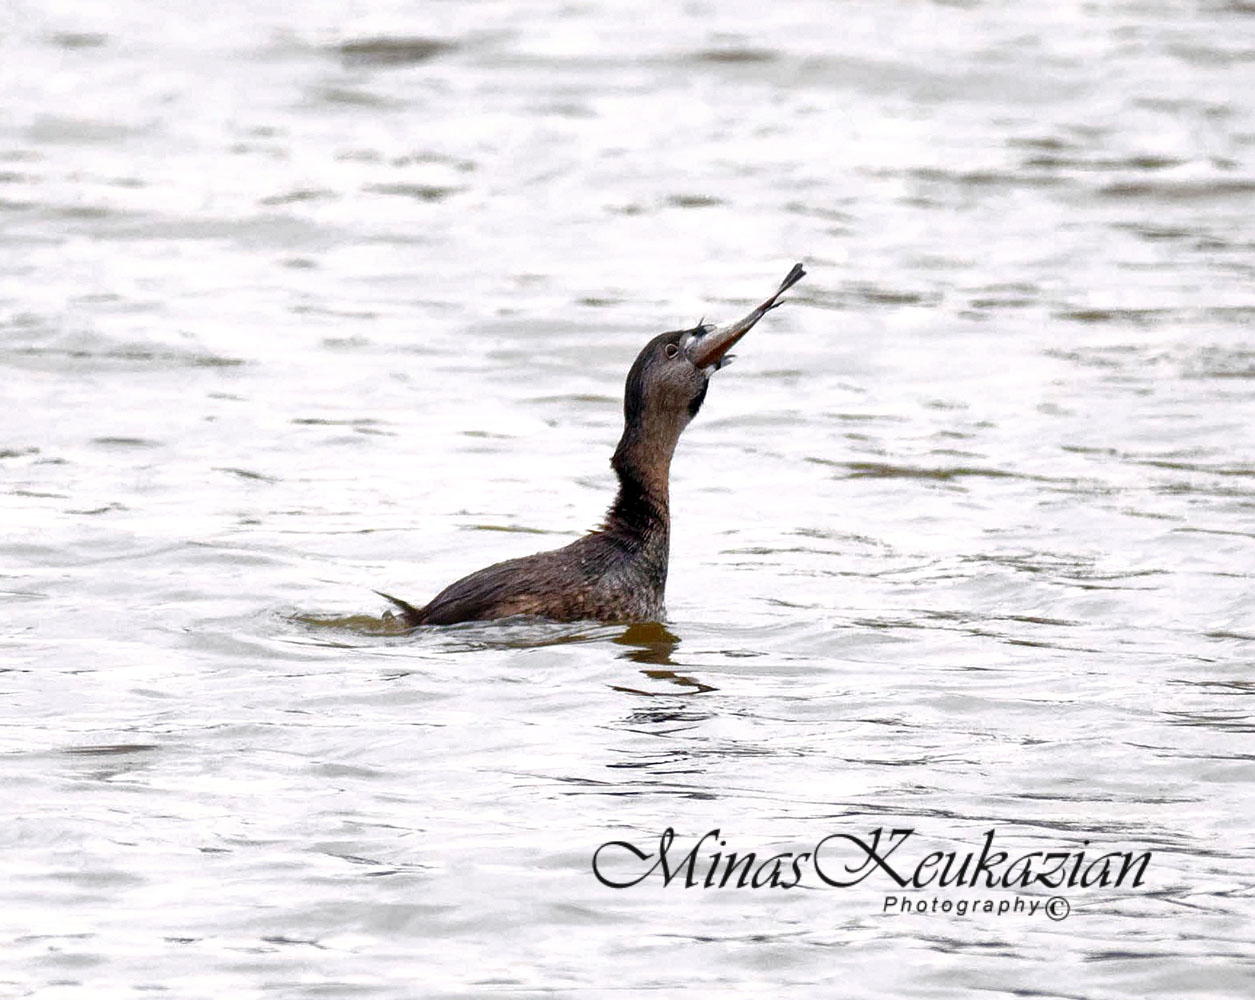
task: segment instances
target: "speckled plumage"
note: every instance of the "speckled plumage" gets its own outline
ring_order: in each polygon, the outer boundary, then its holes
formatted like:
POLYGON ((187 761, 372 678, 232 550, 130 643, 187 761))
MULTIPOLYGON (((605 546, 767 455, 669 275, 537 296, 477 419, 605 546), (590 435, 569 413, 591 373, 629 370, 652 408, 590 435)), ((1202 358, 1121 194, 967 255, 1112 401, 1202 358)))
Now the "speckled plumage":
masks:
POLYGON ((597 620, 610 622, 659 621, 664 615, 664 596, 668 565, 670 527, 668 485, 670 462, 680 434, 702 406, 711 373, 729 361, 728 349, 777 303, 778 296, 804 275, 801 265, 795 265, 777 291, 743 320, 719 331, 705 325, 658 335, 640 352, 627 377, 624 401, 625 428, 611 462, 619 479, 619 491, 601 527, 562 548, 497 563, 455 581, 421 609, 388 594, 381 594, 400 609, 400 620, 408 627, 497 619, 521 615, 542 617, 558 621, 597 620))

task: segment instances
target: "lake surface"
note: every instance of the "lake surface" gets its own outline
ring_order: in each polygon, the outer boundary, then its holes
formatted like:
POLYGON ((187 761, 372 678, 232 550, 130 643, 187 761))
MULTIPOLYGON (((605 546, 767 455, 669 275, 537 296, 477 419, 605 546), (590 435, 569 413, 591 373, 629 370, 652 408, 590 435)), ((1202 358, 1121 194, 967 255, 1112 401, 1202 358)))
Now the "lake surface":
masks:
POLYGON ((78 2, 0 13, 0 631, 1 991, 5 996, 380 998, 502 996, 1251 997, 1255 976, 1255 9, 1248 3, 331 4, 78 2), (640 346, 659 331, 740 317, 798 260, 810 274, 738 348, 676 452, 668 620, 660 627, 498 623, 390 634, 375 587, 420 604, 457 576, 494 561, 564 544, 598 522, 612 493, 623 379, 640 346), (898 886, 929 853, 978 854, 991 843, 1009 856, 1150 856, 1140 884, 898 886), (702 882, 729 852, 795 861, 823 845, 830 885, 805 859, 797 886, 702 882), (914 830, 881 867, 855 841, 886 851, 893 830, 914 830))

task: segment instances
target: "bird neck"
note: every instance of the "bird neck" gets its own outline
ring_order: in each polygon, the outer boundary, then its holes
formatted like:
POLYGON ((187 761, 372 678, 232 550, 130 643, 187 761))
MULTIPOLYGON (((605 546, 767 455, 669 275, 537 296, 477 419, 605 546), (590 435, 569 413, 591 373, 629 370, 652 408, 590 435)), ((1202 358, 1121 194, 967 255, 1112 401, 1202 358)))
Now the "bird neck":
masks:
POLYGON ((628 426, 611 461, 619 480, 619 490, 607 516, 605 530, 610 533, 636 539, 651 547, 661 544, 664 558, 669 539, 669 468, 675 440, 643 439, 632 426, 628 426))

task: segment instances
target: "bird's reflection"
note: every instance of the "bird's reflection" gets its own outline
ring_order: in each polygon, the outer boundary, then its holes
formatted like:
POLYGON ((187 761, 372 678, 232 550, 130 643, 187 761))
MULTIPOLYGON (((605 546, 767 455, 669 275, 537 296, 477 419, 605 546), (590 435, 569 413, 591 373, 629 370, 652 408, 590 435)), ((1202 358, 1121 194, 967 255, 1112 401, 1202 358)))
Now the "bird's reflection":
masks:
POLYGON ((675 666, 670 655, 680 643, 680 639, 659 622, 630 624, 621 634, 612 638, 612 643, 630 648, 619 656, 634 662, 664 666, 675 666))
POLYGON ((620 685, 610 685, 614 690, 648 697, 704 694, 718 689, 713 686, 675 671, 671 655, 681 640, 660 623, 641 623, 628 626, 622 633, 610 641, 629 648, 619 656, 636 663, 650 665, 640 672, 650 680, 665 682, 666 689, 654 691, 620 685))

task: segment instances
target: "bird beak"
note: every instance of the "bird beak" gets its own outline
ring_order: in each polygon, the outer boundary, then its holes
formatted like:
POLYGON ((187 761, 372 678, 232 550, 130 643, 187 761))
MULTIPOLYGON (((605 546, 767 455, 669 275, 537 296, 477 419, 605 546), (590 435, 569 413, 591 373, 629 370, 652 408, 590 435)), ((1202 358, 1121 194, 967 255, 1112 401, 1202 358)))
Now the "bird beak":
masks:
POLYGON ((701 369, 713 366, 716 370, 729 360, 728 352, 768 311, 777 306, 779 297, 806 274, 801 263, 795 264, 779 287, 770 297, 744 318, 726 327, 713 329, 696 339, 688 349, 689 359, 694 366, 701 369))

